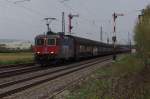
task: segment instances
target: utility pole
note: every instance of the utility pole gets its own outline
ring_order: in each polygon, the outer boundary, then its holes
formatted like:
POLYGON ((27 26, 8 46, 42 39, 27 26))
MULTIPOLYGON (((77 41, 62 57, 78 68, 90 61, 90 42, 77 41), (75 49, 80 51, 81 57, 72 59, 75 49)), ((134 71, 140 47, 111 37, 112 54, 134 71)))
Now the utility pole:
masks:
POLYGON ((130 37, 130 33, 128 31, 128 42, 130 50, 131 50, 132 46, 131 38, 130 37))
POLYGON ((48 32, 46 33, 51 32, 51 30, 50 25, 53 20, 56 20, 56 18, 44 18, 44 19, 46 22, 46 24, 48 32))
POLYGON ((71 34, 73 26, 72 25, 72 19, 75 17, 79 17, 79 15, 75 15, 69 14, 68 16, 69 20, 69 24, 68 29, 69 27, 69 33, 71 34))
POLYGON ((129 31, 128 33, 128 45, 130 49, 130 42, 129 31))
POLYGON ((62 33, 65 34, 65 15, 63 11, 62 14, 62 33))
POLYGON ((100 41, 103 42, 103 27, 101 25, 100 30, 100 41))
POLYGON ((116 60, 116 43, 117 39, 116 34, 116 20, 118 17, 119 16, 124 16, 124 14, 116 13, 114 11, 113 16, 113 28, 114 26, 113 31, 113 35, 112 39, 113 43, 113 60, 116 60))
POLYGON ((109 37, 107 37, 107 44, 109 44, 109 37))

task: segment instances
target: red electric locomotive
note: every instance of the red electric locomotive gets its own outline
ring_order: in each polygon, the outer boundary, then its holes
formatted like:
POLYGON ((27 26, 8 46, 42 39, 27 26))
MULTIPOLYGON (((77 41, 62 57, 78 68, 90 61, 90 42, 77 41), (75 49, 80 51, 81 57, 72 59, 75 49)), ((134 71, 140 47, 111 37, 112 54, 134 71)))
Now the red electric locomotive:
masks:
MULTIPOLYGON (((112 44, 108 44, 91 40, 74 36, 69 35, 65 35, 61 33, 54 33, 50 31, 47 35, 39 35, 35 37, 35 44, 34 49, 35 57, 35 61, 40 64, 44 65, 45 64, 54 62, 54 63, 58 61, 65 60, 76 59, 87 58, 91 57, 96 56, 108 55, 113 54, 113 46, 112 44)), ((119 53, 127 51, 127 47, 119 46, 116 45, 115 53, 119 53)))
POLYGON ((90 57, 101 55, 111 54, 112 52, 112 45, 99 42, 87 39, 74 36, 68 35, 64 35, 61 33, 56 33, 50 32, 46 35, 40 35, 36 36, 35 41, 34 51, 35 55, 35 59, 37 63, 42 64, 46 64, 50 62, 54 62, 62 60, 77 59, 85 58, 90 57))
POLYGON ((57 33, 50 32, 46 35, 39 35, 35 37, 35 44, 34 49, 35 57, 35 61, 40 64, 45 64, 50 62, 54 62, 62 60, 65 60, 73 58, 74 55, 73 50, 74 49, 73 46, 73 40, 70 38, 61 34, 62 33, 55 34, 57 33))

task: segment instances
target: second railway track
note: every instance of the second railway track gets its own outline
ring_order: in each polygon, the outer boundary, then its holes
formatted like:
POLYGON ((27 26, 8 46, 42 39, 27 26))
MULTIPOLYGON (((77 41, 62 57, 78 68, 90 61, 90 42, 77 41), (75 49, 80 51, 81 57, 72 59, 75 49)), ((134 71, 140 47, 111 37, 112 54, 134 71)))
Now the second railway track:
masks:
MULTIPOLYGON (((42 70, 48 69, 51 67, 47 67, 49 66, 43 68, 43 67, 40 66, 35 64, 36 63, 31 63, 27 64, 24 64, 20 65, 22 64, 18 65, 20 64, 14 65, 14 68, 13 65, 7 66, 6 67, 4 66, 0 67, 0 78, 5 78, 8 77, 6 78, 18 75, 21 75, 27 73, 25 74, 32 72, 34 72, 42 70)), ((65 63, 63 64, 56 64, 51 66, 52 69, 52 67, 56 67, 68 64, 70 63, 65 63)))
POLYGON ((108 57, 103 58, 105 59, 100 58, 92 59, 91 60, 83 61, 79 63, 72 64, 70 65, 64 66, 53 68, 45 69, 40 71, 36 71, 31 73, 19 75, 13 78, 12 76, 12 78, 10 77, 1 79, 0 86, 0 98, 6 97, 7 96, 24 90, 32 87, 43 83, 60 77, 71 73, 88 67, 98 63, 103 62, 107 60, 109 60, 112 58, 108 57))
POLYGON ((6 65, 0 65, 0 70, 8 69, 12 68, 11 69, 15 68, 19 68, 27 66, 30 66, 36 64, 33 62, 31 63, 18 64, 6 65))

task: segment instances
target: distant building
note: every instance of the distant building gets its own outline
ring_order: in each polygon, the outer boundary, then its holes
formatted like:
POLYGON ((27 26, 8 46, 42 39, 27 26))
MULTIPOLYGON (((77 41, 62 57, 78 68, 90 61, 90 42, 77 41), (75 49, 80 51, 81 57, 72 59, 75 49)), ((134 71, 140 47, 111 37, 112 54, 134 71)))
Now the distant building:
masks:
POLYGON ((6 44, 0 44, 0 48, 5 48, 6 46, 6 44))
POLYGON ((9 39, 8 41, 6 40, 2 41, 1 39, 0 45, 6 48, 13 49, 29 49, 31 47, 32 43, 29 41, 13 40, 10 41, 9 39))

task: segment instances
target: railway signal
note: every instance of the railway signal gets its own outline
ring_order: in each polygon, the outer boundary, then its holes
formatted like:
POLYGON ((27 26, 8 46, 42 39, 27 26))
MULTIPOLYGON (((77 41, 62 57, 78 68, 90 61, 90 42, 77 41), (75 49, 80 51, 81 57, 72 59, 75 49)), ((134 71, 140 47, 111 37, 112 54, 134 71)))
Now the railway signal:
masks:
POLYGON ((115 54, 116 50, 115 52, 116 48, 116 43, 117 39, 116 34, 116 20, 118 17, 119 16, 124 16, 124 14, 120 13, 116 13, 114 12, 112 16, 113 16, 113 27, 114 27, 113 31, 113 35, 112 39, 113 43, 113 50, 114 48, 113 54, 114 52, 113 56, 113 60, 116 60, 116 52, 115 54))
POLYGON ((78 13, 77 15, 75 15, 69 14, 68 16, 69 20, 69 24, 68 29, 69 27, 69 32, 71 35, 71 31, 73 27, 72 24, 72 19, 75 17, 79 17, 78 13))

